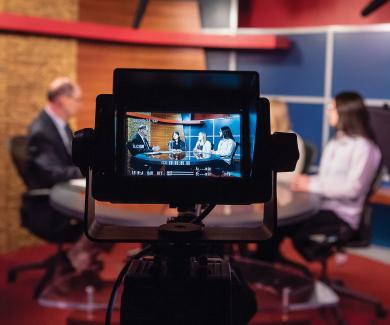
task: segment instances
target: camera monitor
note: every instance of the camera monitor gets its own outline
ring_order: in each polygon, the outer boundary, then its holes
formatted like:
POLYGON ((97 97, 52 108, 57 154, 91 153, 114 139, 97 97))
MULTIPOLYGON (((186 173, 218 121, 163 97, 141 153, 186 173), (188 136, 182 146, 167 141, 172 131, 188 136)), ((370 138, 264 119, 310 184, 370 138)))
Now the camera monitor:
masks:
MULTIPOLYGON (((278 150, 270 133, 269 102, 259 96, 259 75, 255 72, 165 70, 115 69, 113 94, 99 95, 96 101, 95 129, 76 134, 73 148, 74 162, 88 172, 87 192, 90 196, 86 206, 88 234, 95 239, 126 241, 161 241, 156 227, 131 228, 114 225, 105 228, 94 216, 92 200, 116 203, 167 204, 178 206, 217 204, 244 205, 255 203, 271 202, 275 192, 273 184, 275 172, 294 169, 297 156, 286 148, 278 150)), ((248 240, 255 241, 270 237, 276 220, 266 219, 262 229, 234 228, 206 229, 201 240, 224 241, 248 240)))
POLYGON ((270 156, 267 152, 270 139, 268 107, 260 105, 258 73, 252 72, 117 69, 114 73, 114 90, 112 95, 99 95, 97 99, 94 160, 92 164, 93 179, 92 186, 93 197, 98 200, 127 203, 159 203, 182 204, 211 203, 218 204, 246 204, 269 201, 271 194, 271 173, 270 156))

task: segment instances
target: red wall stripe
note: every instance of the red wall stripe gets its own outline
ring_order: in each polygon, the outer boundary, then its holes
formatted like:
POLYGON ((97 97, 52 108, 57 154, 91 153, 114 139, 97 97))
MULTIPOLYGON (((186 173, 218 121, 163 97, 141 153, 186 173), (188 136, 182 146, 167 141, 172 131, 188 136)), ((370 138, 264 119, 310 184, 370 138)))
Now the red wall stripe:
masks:
POLYGON ((288 38, 271 35, 220 35, 168 32, 158 32, 99 24, 80 22, 56 20, 45 18, 30 17, 11 14, 9 13, 0 13, 0 31, 14 32, 48 36, 66 37, 78 39, 119 43, 166 46, 189 47, 214 48, 233 49, 285 49, 289 47, 289 42, 288 38))

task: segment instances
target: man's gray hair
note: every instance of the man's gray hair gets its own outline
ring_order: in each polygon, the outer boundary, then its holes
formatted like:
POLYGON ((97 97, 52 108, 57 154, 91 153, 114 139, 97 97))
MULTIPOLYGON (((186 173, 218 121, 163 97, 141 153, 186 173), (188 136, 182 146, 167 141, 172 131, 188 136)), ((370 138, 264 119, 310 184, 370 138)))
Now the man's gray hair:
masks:
POLYGON ((49 102, 52 102, 56 100, 60 95, 72 96, 76 88, 78 87, 77 84, 67 77, 62 77, 55 79, 50 85, 47 94, 47 98, 49 102))

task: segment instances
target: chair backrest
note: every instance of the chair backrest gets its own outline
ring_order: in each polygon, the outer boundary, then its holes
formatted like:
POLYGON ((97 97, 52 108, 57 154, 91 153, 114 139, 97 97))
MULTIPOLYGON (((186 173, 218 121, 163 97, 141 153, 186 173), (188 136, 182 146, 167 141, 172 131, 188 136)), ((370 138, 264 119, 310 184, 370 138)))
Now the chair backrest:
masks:
POLYGON ((381 161, 375 174, 365 198, 364 204, 361 217, 360 224, 358 230, 354 233, 353 237, 348 240, 347 246, 352 247, 365 247, 369 246, 371 242, 372 230, 372 208, 369 203, 370 197, 373 193, 378 187, 382 178, 383 170, 384 164, 383 166, 383 161, 381 161))
POLYGON ((302 173, 304 174, 308 174, 310 170, 310 166, 313 164, 317 157, 317 150, 316 146, 313 143, 305 141, 304 142, 305 157, 304 161, 302 173))
POLYGON ((234 161, 234 157, 240 144, 241 143, 236 142, 235 145, 235 147, 231 156, 230 161, 230 166, 233 167, 234 161))
POLYGON ((13 137, 9 141, 9 149, 10 153, 13 163, 16 168, 19 175, 22 179, 25 185, 27 185, 27 176, 26 178, 27 172, 27 136, 18 135, 13 137))

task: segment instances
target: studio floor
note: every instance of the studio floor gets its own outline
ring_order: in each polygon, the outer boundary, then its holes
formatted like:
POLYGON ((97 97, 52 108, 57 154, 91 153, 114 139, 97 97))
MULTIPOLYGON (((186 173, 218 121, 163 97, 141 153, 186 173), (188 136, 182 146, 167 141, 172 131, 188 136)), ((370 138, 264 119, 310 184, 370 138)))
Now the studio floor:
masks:
MULTIPOLYGON (((1 299, 0 310, 0 324, 27 325, 35 324, 44 325, 65 325, 71 312, 67 310, 45 308, 40 306, 33 300, 32 295, 33 286, 42 274, 39 270, 22 274, 15 283, 9 285, 6 281, 6 272, 9 267, 21 262, 35 261, 40 257, 44 257, 54 252, 54 247, 48 246, 26 248, 0 256, 0 295, 1 299)), ((378 250, 366 251, 365 257, 361 252, 349 252, 347 262, 339 266, 332 260, 329 269, 331 276, 343 280, 348 287, 367 293, 381 299, 386 307, 390 309, 390 264, 385 262, 390 250, 379 249, 384 258, 375 259, 375 254, 378 250)), ((350 325, 371 324, 383 325, 390 324, 390 319, 374 321, 374 313, 372 308, 362 303, 353 301, 345 298, 341 300, 341 311, 350 325)), ((125 244, 117 244, 110 255, 105 257, 105 269, 102 276, 107 279, 114 279, 120 270, 127 252, 136 246, 125 244)), ((302 312, 293 316, 310 319, 311 324, 322 325, 332 324, 332 319, 327 313, 313 312, 302 312)), ((302 261, 295 251, 293 250, 289 241, 285 241, 282 246, 283 253, 290 258, 298 261, 302 261)), ((262 324, 270 316, 258 313, 250 324, 262 324)), ((319 274, 319 265, 310 265, 310 269, 315 273, 319 274)))

